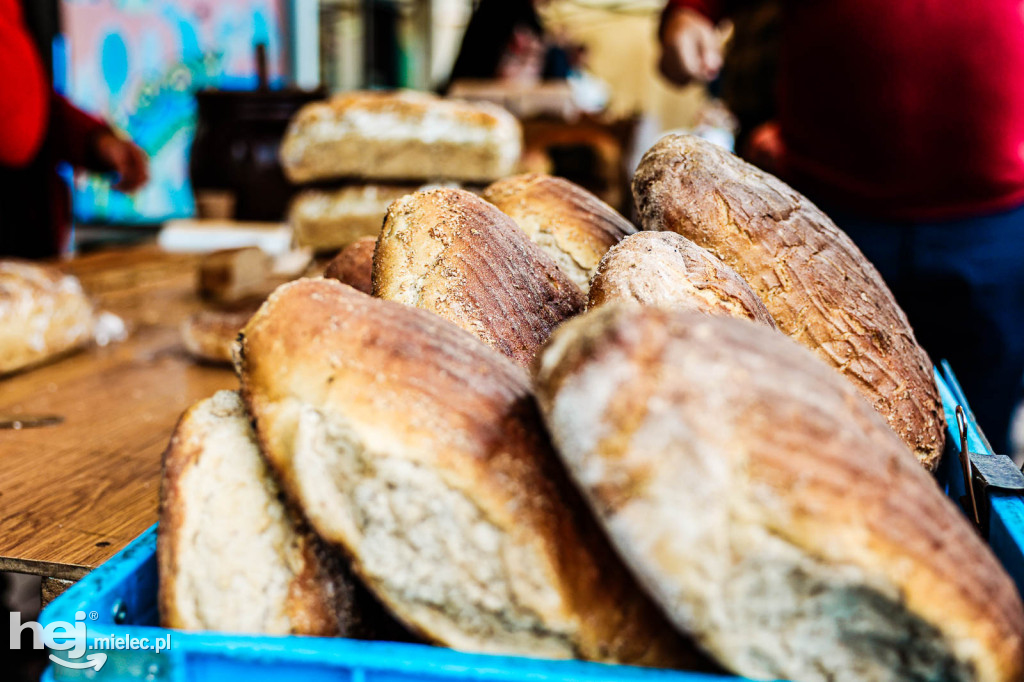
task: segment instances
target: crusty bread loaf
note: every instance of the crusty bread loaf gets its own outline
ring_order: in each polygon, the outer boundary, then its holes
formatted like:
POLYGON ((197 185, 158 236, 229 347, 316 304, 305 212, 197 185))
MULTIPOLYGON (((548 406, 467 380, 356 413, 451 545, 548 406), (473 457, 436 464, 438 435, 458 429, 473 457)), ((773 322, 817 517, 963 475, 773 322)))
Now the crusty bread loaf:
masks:
POLYGON ((567 466, 624 559, 677 624, 735 672, 758 679, 879 682, 914 680, 1017 681, 1024 673, 1024 611, 1013 583, 970 525, 857 390, 809 352, 779 333, 734 319, 652 307, 607 305, 562 325, 539 357, 536 390, 550 433, 567 466))
POLYGON ((374 261, 374 295, 434 312, 470 332, 494 348, 524 366, 529 366, 536 352, 557 324, 584 309, 585 299, 579 289, 536 244, 530 241, 511 219, 489 203, 465 190, 440 189, 410 194, 391 205, 379 238, 374 261))
POLYGON ((328 265, 324 273, 324 277, 334 279, 349 285, 366 294, 372 294, 372 279, 373 261, 376 244, 376 237, 363 237, 344 248, 328 265))
POLYGON ((566 483, 541 426, 524 371, 462 330, 430 313, 367 296, 332 279, 307 279, 280 287, 244 329, 239 364, 242 389, 264 452, 287 492, 298 502, 321 537, 345 547, 357 575, 409 626, 433 641, 464 650, 560 658, 572 657, 667 666, 683 661, 684 644, 634 584, 566 483))
POLYGON ((282 143, 281 162, 288 177, 295 183, 349 177, 371 180, 460 180, 472 182, 489 182, 512 173, 521 153, 522 131, 516 118, 497 105, 442 99, 426 93, 351 92, 338 95, 328 101, 304 106, 293 119, 282 143))
POLYGON ((416 186, 368 184, 346 186, 335 190, 311 189, 302 192, 292 201, 288 219, 293 229, 296 243, 301 246, 307 246, 321 253, 336 251, 365 236, 376 238, 380 231, 387 208, 393 201, 416 190, 416 186))
POLYGON ((23 369, 41 363, 84 345, 92 339, 94 319, 94 309, 76 278, 49 267, 11 260, 0 260, 0 375, 23 369))
POLYGON ((600 260, 608 250, 625 236, 636 232, 636 228, 613 208, 585 189, 563 178, 540 174, 526 174, 501 180, 486 188, 482 196, 516 221, 520 228, 551 257, 562 270, 586 293, 600 260))
POLYGON ((612 302, 627 302, 691 310, 752 320, 775 329, 775 323, 763 303, 740 276, 707 250, 674 232, 642 232, 627 237, 608 252, 602 260, 592 282, 589 294, 588 309, 612 302))
POLYGON ((216 310, 204 310, 190 316, 183 321, 181 327, 182 342, 188 353, 193 357, 204 362, 219 364, 230 364, 232 360, 232 349, 242 328, 256 310, 254 306, 246 309, 228 311, 216 310))
POLYGON ((163 626, 183 629, 270 634, 348 635, 356 617, 352 609, 352 587, 341 567, 292 514, 279 498, 279 491, 262 458, 243 405, 236 392, 222 391, 190 408, 181 419, 164 456, 158 548, 160 613, 163 626))
POLYGON ((928 468, 935 469, 944 446, 944 418, 930 360, 916 342, 909 323, 875 268, 868 262, 847 235, 807 199, 781 181, 708 142, 686 135, 669 135, 647 151, 634 177, 633 190, 644 229, 676 231, 711 251, 744 278, 763 301, 780 329, 849 377, 928 468))

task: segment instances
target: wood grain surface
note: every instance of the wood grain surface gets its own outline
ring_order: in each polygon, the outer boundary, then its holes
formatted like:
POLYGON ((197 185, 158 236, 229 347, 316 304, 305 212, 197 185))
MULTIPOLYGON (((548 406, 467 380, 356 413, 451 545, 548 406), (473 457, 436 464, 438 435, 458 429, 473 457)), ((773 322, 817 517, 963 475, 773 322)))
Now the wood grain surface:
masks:
POLYGON ((160 459, 178 417, 188 405, 219 390, 238 386, 231 370, 196 364, 185 355, 178 329, 182 319, 202 307, 194 292, 198 257, 163 253, 153 245, 99 253, 60 263, 60 268, 77 275, 100 309, 117 314, 130 326, 129 339, 101 348, 96 346, 23 373, 0 379, 0 415, 62 415, 61 425, 16 431, 0 429, 0 569, 74 580, 105 561, 157 520, 160 459))

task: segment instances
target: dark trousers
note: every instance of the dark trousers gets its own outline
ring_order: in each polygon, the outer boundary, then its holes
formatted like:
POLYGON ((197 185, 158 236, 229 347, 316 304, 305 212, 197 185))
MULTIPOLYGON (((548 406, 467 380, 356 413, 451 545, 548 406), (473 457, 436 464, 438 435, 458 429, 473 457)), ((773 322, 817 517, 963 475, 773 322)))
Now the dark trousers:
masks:
POLYGON ((845 230, 880 272, 907 315, 918 340, 934 361, 948 359, 983 430, 997 452, 1007 453, 1010 420, 1024 379, 1024 207, 990 215, 940 222, 878 222, 824 207, 837 224, 845 230))

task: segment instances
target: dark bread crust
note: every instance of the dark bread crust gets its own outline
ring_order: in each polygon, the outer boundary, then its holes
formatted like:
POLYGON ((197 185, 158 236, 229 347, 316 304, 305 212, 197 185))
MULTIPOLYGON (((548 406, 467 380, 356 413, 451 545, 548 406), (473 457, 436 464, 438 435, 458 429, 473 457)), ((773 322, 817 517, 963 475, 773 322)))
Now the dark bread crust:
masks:
POLYGON ((512 218, 530 237, 543 248, 578 286, 585 291, 601 259, 610 248, 628 235, 636 233, 636 228, 612 207, 585 189, 563 178, 540 174, 526 174, 499 180, 485 189, 481 196, 512 218))
MULTIPOLYGON (((263 448, 285 490, 306 510, 306 515, 322 537, 344 548, 356 573, 406 626, 433 642, 450 645, 456 634, 447 620, 426 617, 366 566, 371 547, 361 544, 369 529, 350 536, 334 512, 311 510, 296 465, 299 402, 323 415, 338 415, 362 441, 345 447, 364 450, 369 458, 359 467, 368 482, 378 467, 388 467, 400 459, 442 476, 447 487, 465 496, 502 535, 507 548, 529 548, 541 560, 528 566, 507 565, 505 571, 527 571, 530 580, 551 586, 560 604, 549 604, 539 616, 556 624, 554 638, 565 636, 574 655, 589 659, 663 666, 694 664, 693 651, 672 629, 623 568, 564 476, 547 440, 523 370, 464 331, 426 311, 370 297, 330 279, 306 279, 279 288, 244 329, 239 363, 243 392, 263 448), (565 622, 574 624, 562 635, 565 622)), ((452 556, 430 567, 436 573, 454 572, 466 557, 452 556)), ((472 632, 457 633, 465 647, 487 651, 492 643, 470 639, 472 632)), ((515 608, 524 596, 514 590, 503 596, 502 613, 515 608)), ((400 488, 390 488, 390 507, 405 505, 400 488)), ((455 513, 446 508, 439 518, 455 513)))
POLYGON ((413 193, 391 204, 374 255, 374 296, 429 310, 463 328, 526 368, 551 332, 562 321, 583 310, 585 299, 581 291, 534 242, 508 217, 491 204, 469 192, 455 189, 440 189, 413 193))
MULTIPOLYGON (((797 592, 805 602, 776 593, 761 606, 765 622, 792 624, 796 633, 821 631, 797 625, 818 619, 826 624, 884 606, 872 627, 815 653, 827 667, 833 645, 865 653, 865 662, 897 673, 862 679, 926 679, 909 674, 947 665, 948 679, 1015 681, 1024 677, 1024 612, 1014 584, 983 541, 855 388, 798 345, 759 326, 693 312, 608 304, 559 328, 539 357, 536 390, 552 439, 619 550, 674 619, 742 675, 764 675, 743 665, 758 660, 749 639, 727 643, 736 625, 700 614, 743 608, 720 595, 754 578, 785 561, 800 579, 795 584, 814 584, 807 567, 816 565, 827 591, 856 597, 820 614, 814 607, 816 595, 797 592), (771 554, 781 540, 788 552, 771 554), (772 616, 790 610, 792 621, 772 616), (697 495, 707 503, 687 506, 697 495)), ((761 632, 777 639, 776 646, 760 637, 760 652, 773 658, 773 675, 789 679, 808 662, 785 647, 782 628, 761 632)), ((823 670, 810 679, 854 679, 849 671, 823 670)))
POLYGON ((746 279, 771 313, 780 329, 843 373, 857 387, 928 469, 936 468, 944 447, 944 418, 930 360, 917 343, 910 325, 881 277, 845 233, 805 197, 777 179, 708 142, 686 135, 669 135, 645 153, 633 181, 634 195, 644 229, 675 231, 714 253, 746 279))
POLYGON ((367 294, 372 294, 372 281, 373 259, 377 238, 368 236, 359 239, 345 247, 327 266, 323 277, 337 280, 367 294))
POLYGON ((708 251, 675 232, 642 232, 626 238, 605 255, 591 284, 588 307, 592 309, 605 303, 619 301, 696 310, 710 314, 727 315, 757 322, 775 329, 775 322, 761 300, 737 273, 708 251))

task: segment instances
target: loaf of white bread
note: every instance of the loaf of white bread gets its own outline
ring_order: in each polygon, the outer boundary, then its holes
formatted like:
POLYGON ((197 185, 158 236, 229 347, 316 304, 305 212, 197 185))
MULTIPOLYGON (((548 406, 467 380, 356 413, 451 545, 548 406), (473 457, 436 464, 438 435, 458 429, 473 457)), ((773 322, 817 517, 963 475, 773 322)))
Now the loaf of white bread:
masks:
POLYGON ((93 338, 95 310, 77 278, 67 275, 52 267, 13 260, 0 260, 0 375, 31 367, 81 347, 93 338))
POLYGON ((559 468, 538 417, 526 372, 467 333, 432 313, 368 296, 331 279, 305 279, 278 288, 244 329, 238 361, 243 392, 263 453, 281 484, 322 538, 345 549, 355 573, 403 623, 428 640, 462 650, 661 666, 692 663, 688 648, 639 589, 609 547, 559 468))
POLYGON ((448 180, 484 183, 503 177, 514 171, 521 152, 522 130, 516 118, 497 105, 443 99, 426 93, 408 92, 355 92, 340 94, 328 101, 306 105, 294 117, 283 140, 280 155, 282 165, 288 178, 296 183, 358 177, 369 181, 448 180))
POLYGON ((292 227, 296 245, 309 247, 320 253, 335 252, 363 237, 378 237, 387 208, 395 200, 418 189, 414 185, 355 184, 333 189, 306 189, 296 196, 289 209, 288 222, 292 227))
POLYGON ((856 388, 810 352, 772 329, 727 317, 658 308, 607 304, 567 323, 557 330, 539 357, 535 386, 547 425, 559 453, 619 553, 673 622, 728 668, 747 677, 801 682, 938 680, 1012 682, 1024 676, 1024 611, 1014 584, 973 528, 856 388))
POLYGON ((268 634, 349 635, 358 624, 351 583, 340 560, 332 558, 281 499, 279 490, 262 457, 239 394, 224 390, 190 408, 181 419, 164 454, 158 546, 160 615, 163 626, 182 629, 268 634))

